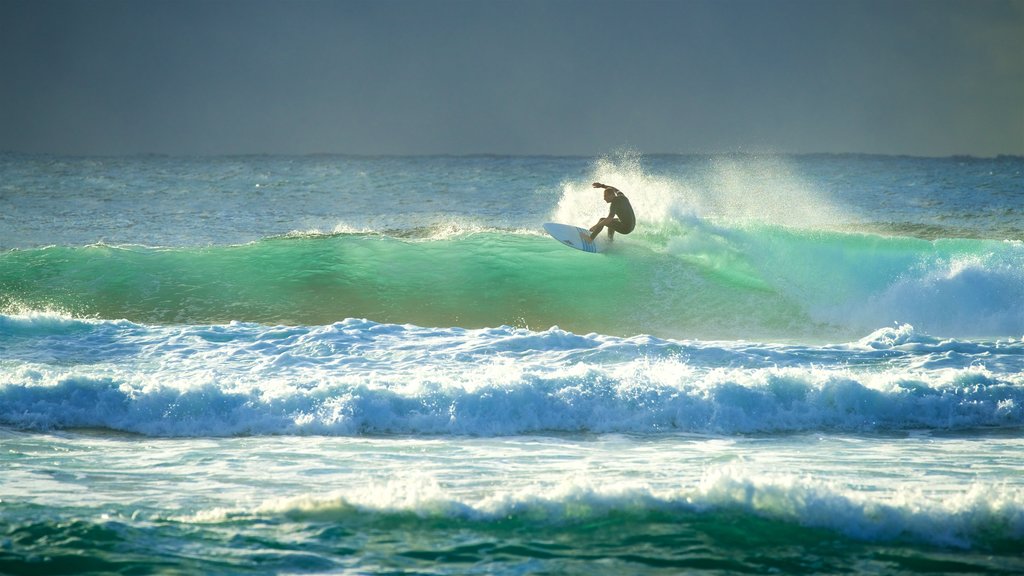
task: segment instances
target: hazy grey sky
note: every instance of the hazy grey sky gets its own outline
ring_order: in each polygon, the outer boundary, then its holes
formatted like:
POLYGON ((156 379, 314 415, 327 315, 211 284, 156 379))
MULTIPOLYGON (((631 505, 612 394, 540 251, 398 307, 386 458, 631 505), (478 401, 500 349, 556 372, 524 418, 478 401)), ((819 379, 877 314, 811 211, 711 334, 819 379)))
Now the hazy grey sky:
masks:
POLYGON ((269 1, 265 0, 0 0, 0 150, 85 154, 344 153, 371 154, 487 153, 592 155, 629 147, 640 152, 857 152, 924 155, 1024 153, 1024 0, 677 0, 500 0, 269 1))

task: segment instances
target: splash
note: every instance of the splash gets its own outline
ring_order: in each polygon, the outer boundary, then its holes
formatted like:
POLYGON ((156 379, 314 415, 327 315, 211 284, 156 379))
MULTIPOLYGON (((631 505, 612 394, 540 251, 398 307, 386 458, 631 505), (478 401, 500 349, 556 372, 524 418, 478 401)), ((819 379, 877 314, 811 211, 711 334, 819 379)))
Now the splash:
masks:
MULTIPOLYGON (((854 218, 829 198, 826 191, 817 189, 782 156, 709 157, 706 165, 689 173, 671 174, 652 174, 643 167, 643 156, 634 151, 623 151, 597 160, 590 175, 592 180, 613 185, 626 193, 636 210, 638 223, 658 230, 674 223, 690 223, 707 220, 725 224, 756 223, 807 229, 833 229, 854 218)), ((562 195, 552 215, 554 221, 580 224, 593 221, 604 215, 601 195, 588 183, 568 182, 562 184, 562 195)), ((637 229, 640 234, 651 233, 641 227, 637 229)))

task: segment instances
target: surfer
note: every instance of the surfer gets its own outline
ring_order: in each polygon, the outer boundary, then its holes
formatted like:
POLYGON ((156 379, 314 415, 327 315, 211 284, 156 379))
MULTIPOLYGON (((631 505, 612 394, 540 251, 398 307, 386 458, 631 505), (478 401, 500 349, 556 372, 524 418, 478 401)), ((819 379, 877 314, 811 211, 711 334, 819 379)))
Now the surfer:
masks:
POLYGON ((635 216, 631 205, 628 199, 622 192, 615 188, 595 181, 593 188, 604 188, 604 200, 611 205, 608 216, 599 220, 590 230, 592 240, 596 238, 604 228, 608 227, 608 235, 610 242, 614 237, 614 233, 629 234, 635 228, 635 216))

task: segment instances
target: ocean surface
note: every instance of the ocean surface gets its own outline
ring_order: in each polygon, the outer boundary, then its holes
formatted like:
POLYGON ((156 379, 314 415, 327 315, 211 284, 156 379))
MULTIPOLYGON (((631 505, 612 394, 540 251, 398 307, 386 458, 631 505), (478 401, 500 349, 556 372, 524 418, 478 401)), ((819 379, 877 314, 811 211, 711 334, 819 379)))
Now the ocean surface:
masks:
POLYGON ((5 574, 734 574, 1011 574, 1024 572, 1024 158, 928 158, 833 155, 647 156, 627 151, 603 157, 168 157, 82 158, 0 154, 0 573, 5 574), (608 211, 594 180, 618 187, 630 198, 639 219, 634 233, 616 238, 601 255, 574 251, 543 234, 548 220, 589 227, 608 211))

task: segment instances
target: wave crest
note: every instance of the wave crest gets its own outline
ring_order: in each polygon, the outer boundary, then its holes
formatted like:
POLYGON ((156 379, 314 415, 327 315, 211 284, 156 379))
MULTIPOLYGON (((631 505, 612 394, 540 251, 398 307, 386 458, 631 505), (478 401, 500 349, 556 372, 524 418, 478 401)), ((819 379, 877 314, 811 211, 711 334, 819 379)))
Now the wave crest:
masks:
POLYGON ((825 347, 665 340, 649 337, 618 338, 596 334, 578 335, 558 329, 537 332, 509 327, 478 330, 426 328, 353 320, 322 327, 263 326, 254 324, 172 327, 149 327, 122 321, 73 324, 54 330, 47 319, 38 326, 22 326, 1 338, 9 352, 0 394, 0 423, 27 429, 93 427, 164 436, 222 436, 256 434, 382 434, 499 436, 541 432, 716 433, 733 434, 813 430, 840 431, 1017 427, 1024 425, 1024 383, 1021 379, 1022 341, 981 342, 933 339, 905 327, 879 332, 857 343, 825 347), (48 348, 38 347, 39 338, 47 338, 48 348))

